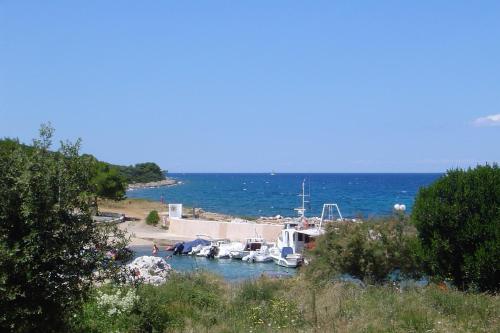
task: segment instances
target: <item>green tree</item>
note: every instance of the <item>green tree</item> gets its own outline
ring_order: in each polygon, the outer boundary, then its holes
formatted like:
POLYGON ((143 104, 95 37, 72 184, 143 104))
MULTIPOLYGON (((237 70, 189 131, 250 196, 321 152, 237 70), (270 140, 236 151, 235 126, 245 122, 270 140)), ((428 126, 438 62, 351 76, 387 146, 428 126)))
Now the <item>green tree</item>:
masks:
POLYGON ((428 187, 420 189, 415 202, 412 218, 419 232, 423 258, 427 272, 432 275, 442 278, 452 279, 455 285, 462 289, 473 287, 492 291, 499 290, 500 284, 500 168, 496 165, 486 165, 467 170, 451 170, 444 176, 428 187))
POLYGON ((96 193, 99 197, 106 198, 114 200, 121 200, 125 198, 126 184, 126 180, 121 174, 118 168, 115 167, 103 162, 96 162, 96 173, 92 180, 96 187, 96 193))
POLYGON ((78 307, 96 279, 106 276, 94 274, 103 265, 104 251, 124 244, 124 239, 114 226, 113 230, 96 225, 91 216, 95 193, 91 182, 92 167, 87 160, 79 155, 80 140, 75 143, 62 143, 57 153, 50 151, 53 128, 43 125, 40 131, 40 139, 34 140, 32 149, 25 149, 20 145, 0 146, 0 234, 0 331, 11 332, 47 332, 64 331, 70 313, 78 307))

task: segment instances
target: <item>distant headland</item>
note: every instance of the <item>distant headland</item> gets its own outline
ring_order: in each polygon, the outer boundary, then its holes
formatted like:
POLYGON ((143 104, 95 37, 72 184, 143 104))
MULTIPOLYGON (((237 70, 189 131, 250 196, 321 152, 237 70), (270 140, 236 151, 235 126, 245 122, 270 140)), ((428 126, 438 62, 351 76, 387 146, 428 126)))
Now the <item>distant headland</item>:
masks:
POLYGON ((171 178, 165 177, 165 179, 158 181, 147 182, 141 183, 132 183, 128 184, 128 190, 131 190, 143 188, 154 188, 166 186, 171 186, 179 184, 179 181, 176 180, 171 178))

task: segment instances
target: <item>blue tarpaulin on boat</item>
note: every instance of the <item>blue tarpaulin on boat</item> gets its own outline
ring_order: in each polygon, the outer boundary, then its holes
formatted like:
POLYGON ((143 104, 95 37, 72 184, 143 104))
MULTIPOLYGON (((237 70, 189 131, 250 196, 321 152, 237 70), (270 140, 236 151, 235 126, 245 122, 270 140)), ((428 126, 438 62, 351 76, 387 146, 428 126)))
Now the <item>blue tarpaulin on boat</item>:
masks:
POLYGON ((184 243, 184 248, 182 252, 182 254, 186 254, 192 251, 193 247, 195 247, 199 245, 207 246, 210 245, 211 242, 207 240, 198 238, 192 241, 184 243))

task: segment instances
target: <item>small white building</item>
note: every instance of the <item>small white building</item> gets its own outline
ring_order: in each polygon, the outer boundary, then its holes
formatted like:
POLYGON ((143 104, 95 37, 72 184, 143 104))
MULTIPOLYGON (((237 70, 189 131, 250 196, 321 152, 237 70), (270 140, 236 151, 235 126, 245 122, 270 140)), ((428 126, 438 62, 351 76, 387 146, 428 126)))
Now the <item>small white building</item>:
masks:
POLYGON ((170 204, 168 205, 169 209, 169 218, 174 218, 178 219, 182 218, 182 204, 170 204))

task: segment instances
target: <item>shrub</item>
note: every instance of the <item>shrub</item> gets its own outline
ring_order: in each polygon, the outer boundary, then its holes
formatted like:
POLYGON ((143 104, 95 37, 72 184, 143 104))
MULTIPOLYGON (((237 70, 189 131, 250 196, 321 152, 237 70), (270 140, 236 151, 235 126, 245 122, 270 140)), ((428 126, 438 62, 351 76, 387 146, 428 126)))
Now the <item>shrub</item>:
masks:
POLYGON ((155 210, 154 210, 150 212, 146 218, 146 222, 148 225, 152 225, 156 226, 158 223, 160 219, 158 212, 155 210))
POLYGON ((491 166, 487 165, 467 170, 452 170, 429 187, 420 189, 415 202, 412 218, 418 231, 422 250, 421 255, 427 272, 432 275, 443 279, 451 278, 456 286, 462 289, 473 287, 485 291, 498 291, 500 286, 500 170, 497 165, 491 166))
POLYGON ((84 305, 81 311, 74 316, 73 323, 72 332, 127 332, 137 330, 140 323, 140 318, 133 312, 138 301, 138 297, 135 289, 128 287, 122 287, 111 285, 104 285, 96 290, 88 301, 84 305))
POLYGON ((312 257, 311 263, 306 270, 306 274, 317 282, 325 282, 340 274, 346 273, 368 282, 380 283, 387 279, 389 273, 396 269, 407 275, 415 275, 419 270, 418 263, 415 256, 417 240, 411 227, 406 224, 405 220, 389 219, 391 220, 380 220, 362 223, 344 223, 328 225, 325 235, 318 239, 316 248, 310 253, 312 257))
POLYGON ((86 159, 79 155, 80 141, 73 143, 62 143, 57 153, 51 150, 53 130, 49 125, 43 125, 40 131, 40 138, 33 141, 33 146, 27 148, 13 141, 0 145, 0 332, 42 332, 65 331, 71 313, 77 310, 87 295, 94 282, 109 273, 102 270, 106 249, 119 247, 117 243, 125 243, 122 233, 114 226, 93 223, 92 219, 94 190, 92 182, 92 164, 86 159), (99 269, 103 274, 95 274, 99 269))

